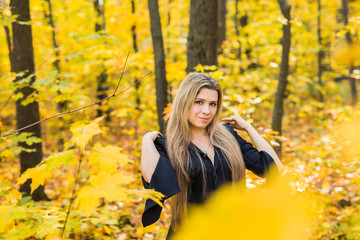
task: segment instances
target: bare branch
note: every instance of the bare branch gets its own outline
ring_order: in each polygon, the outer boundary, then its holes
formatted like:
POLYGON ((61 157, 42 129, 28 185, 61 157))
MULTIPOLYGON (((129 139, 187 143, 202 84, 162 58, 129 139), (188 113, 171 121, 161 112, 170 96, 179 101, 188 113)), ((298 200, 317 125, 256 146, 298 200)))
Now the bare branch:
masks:
POLYGON ((121 73, 120 80, 119 80, 117 85, 113 94, 113 96, 115 95, 117 91, 119 86, 124 73, 128 59, 130 53, 129 51, 125 61, 122 72, 121 73))
POLYGON ((137 84, 146 77, 151 74, 153 73, 151 72, 147 73, 142 79, 136 81, 130 86, 117 94, 114 94, 105 98, 88 105, 72 110, 54 115, 50 117, 46 118, 31 124, 4 135, 1 135, 0 138, 1 139, 8 136, 23 130, 46 121, 60 116, 78 111, 86 108, 100 103, 104 101, 108 100, 113 97, 120 95, 128 90, 137 84))

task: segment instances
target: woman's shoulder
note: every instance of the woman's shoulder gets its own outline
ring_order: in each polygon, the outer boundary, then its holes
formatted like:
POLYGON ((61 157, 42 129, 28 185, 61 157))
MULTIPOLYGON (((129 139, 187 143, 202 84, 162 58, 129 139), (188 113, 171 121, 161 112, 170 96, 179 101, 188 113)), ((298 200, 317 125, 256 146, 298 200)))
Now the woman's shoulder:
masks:
POLYGON ((159 136, 161 137, 157 137, 154 141, 154 143, 157 149, 166 150, 166 136, 159 136))
POLYGON ((233 127, 231 125, 227 124, 222 124, 222 126, 225 126, 223 127, 233 135, 236 136, 237 134, 233 127))

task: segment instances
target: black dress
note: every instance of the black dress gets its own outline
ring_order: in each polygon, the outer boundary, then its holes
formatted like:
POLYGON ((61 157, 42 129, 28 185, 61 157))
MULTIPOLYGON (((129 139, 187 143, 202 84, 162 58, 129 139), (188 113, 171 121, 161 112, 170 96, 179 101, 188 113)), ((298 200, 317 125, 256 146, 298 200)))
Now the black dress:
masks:
MULTIPOLYGON (((206 190, 207 194, 211 193, 225 183, 232 181, 232 176, 230 168, 227 163, 225 157, 222 153, 219 148, 215 147, 214 165, 207 155, 194 145, 192 143, 189 147, 190 159, 190 174, 191 182, 188 194, 188 203, 204 203, 203 194, 203 182, 200 161, 203 161, 206 169, 206 190), (197 150, 202 159, 198 159, 197 150)), ((149 184, 142 178, 144 187, 148 189, 154 189, 165 196, 161 201, 163 202, 180 191, 175 171, 171 164, 166 152, 166 137, 158 137, 154 142, 156 148, 160 155, 158 162, 149 184)), ((242 153, 246 168, 259 176, 264 176, 274 162, 271 156, 264 151, 258 151, 251 143, 247 142, 235 132, 232 127, 226 125, 227 129, 231 132, 236 139, 240 147, 242 153)), ((147 199, 142 217, 143 226, 145 227, 154 223, 159 219, 162 209, 162 207, 150 199, 147 199)))

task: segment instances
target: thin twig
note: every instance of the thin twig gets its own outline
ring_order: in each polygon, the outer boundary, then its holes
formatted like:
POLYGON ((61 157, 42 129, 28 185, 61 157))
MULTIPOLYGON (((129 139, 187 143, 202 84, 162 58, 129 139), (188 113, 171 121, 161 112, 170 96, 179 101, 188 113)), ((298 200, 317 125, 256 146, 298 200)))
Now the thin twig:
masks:
POLYGON ((82 159, 83 155, 82 151, 81 150, 79 162, 77 170, 75 177, 75 181, 73 189, 72 194, 69 205, 67 211, 65 221, 62 230, 61 236, 62 238, 65 231, 66 226, 70 212, 71 207, 75 197, 76 186, 77 186, 79 180, 79 176, 80 172, 82 159))
POLYGON ((130 52, 129 51, 125 61, 122 72, 121 73, 120 80, 119 80, 117 85, 113 94, 113 96, 115 95, 117 91, 119 86, 124 73, 127 63, 130 52))
POLYGON ((75 112, 91 106, 98 104, 111 98, 119 95, 123 93, 128 90, 134 86, 146 77, 152 73, 153 72, 151 72, 147 74, 140 80, 138 80, 130 86, 119 93, 114 95, 109 96, 105 98, 91 104, 69 111, 57 114, 47 118, 41 120, 26 126, 9 133, 4 135, 0 136, 0 139, 6 137, 15 133, 31 127, 38 124, 48 120, 51 119, 67 114, 75 112))

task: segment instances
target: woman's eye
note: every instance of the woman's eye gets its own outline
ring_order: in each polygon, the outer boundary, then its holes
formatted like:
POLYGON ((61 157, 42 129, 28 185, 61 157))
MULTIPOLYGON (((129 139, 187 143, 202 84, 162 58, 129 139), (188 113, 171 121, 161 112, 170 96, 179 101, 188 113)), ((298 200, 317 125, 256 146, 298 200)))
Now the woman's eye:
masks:
POLYGON ((196 104, 202 104, 202 101, 195 101, 196 104))
POLYGON ((214 103, 209 104, 212 106, 216 106, 218 104, 214 103))

